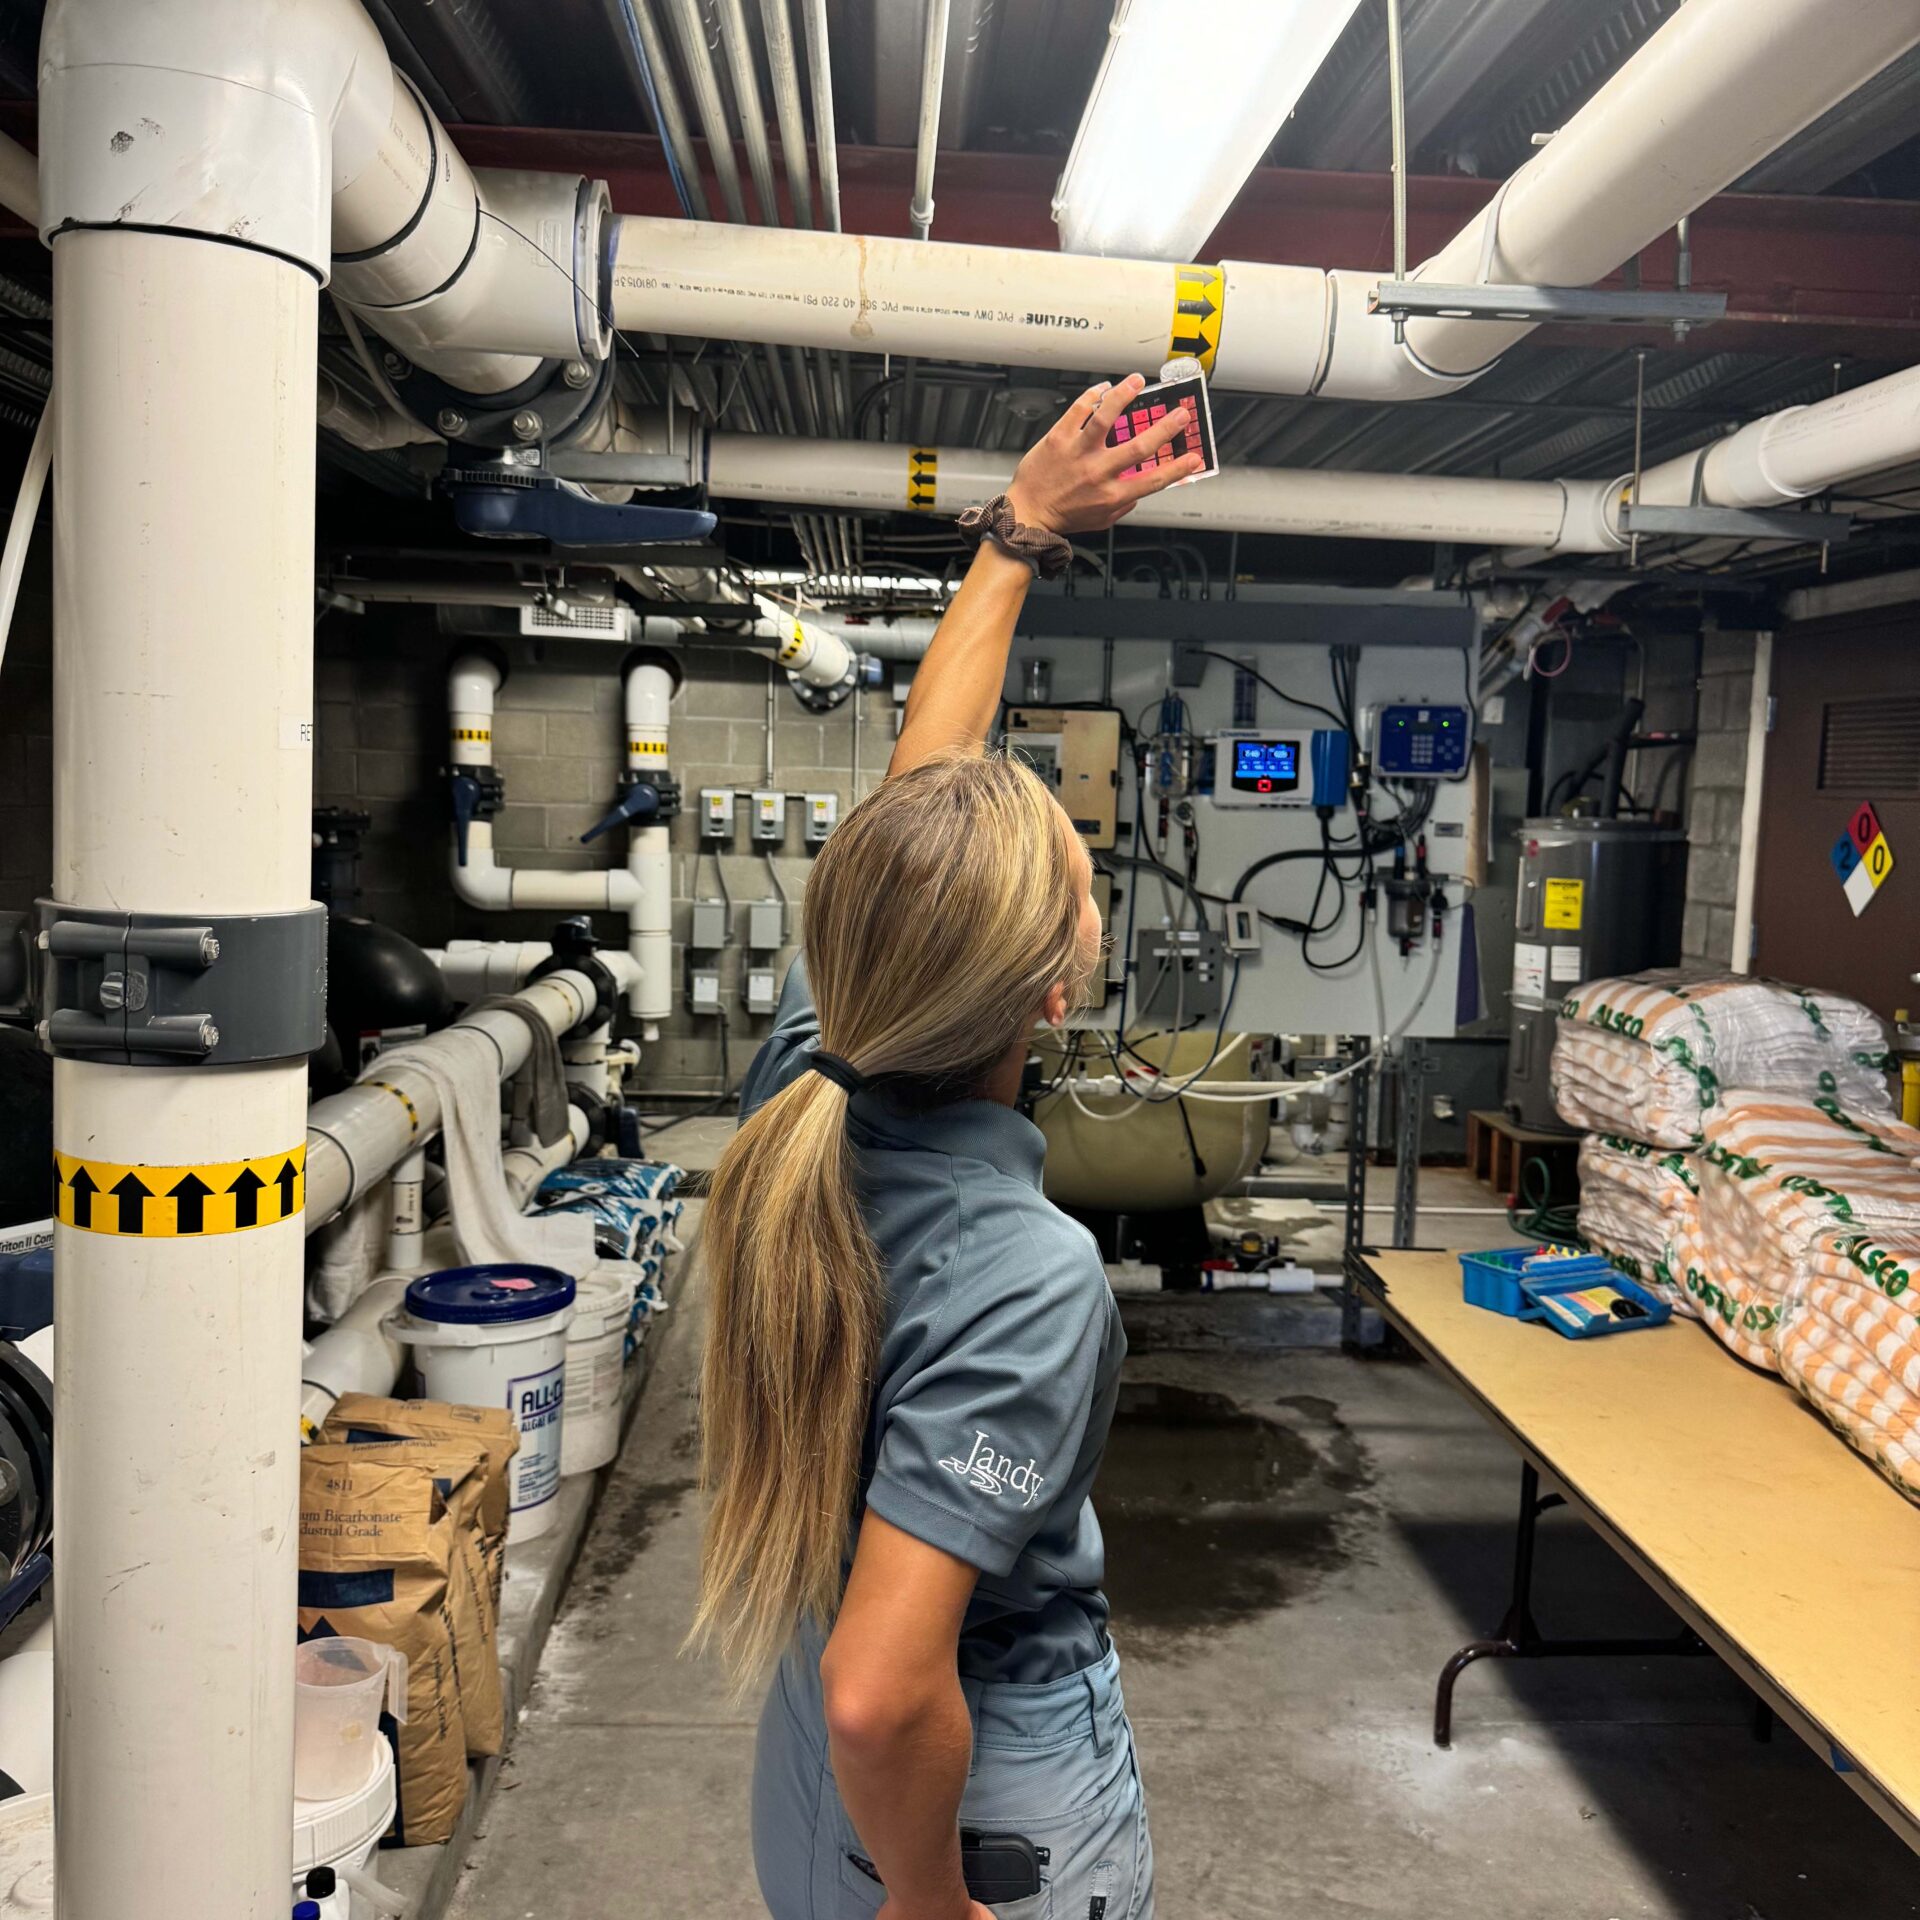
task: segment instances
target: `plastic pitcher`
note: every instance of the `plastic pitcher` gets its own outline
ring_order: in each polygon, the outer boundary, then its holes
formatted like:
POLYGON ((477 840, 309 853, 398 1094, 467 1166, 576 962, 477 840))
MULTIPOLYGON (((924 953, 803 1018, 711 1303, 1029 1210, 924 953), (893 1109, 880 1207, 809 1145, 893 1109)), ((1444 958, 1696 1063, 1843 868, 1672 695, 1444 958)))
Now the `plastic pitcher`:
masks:
POLYGON ((311 1640, 296 1649, 295 1794, 301 1800, 330 1801, 360 1790, 375 1774, 382 1738, 379 1721, 383 1708, 398 1722, 406 1721, 407 1656, 398 1650, 360 1638, 332 1637, 311 1640))

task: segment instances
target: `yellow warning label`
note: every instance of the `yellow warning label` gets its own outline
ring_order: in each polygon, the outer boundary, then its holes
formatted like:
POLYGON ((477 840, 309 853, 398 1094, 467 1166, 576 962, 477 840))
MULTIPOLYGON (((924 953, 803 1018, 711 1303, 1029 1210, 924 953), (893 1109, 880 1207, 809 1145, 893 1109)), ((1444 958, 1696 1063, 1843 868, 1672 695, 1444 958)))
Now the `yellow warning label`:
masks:
POLYGON ((668 758, 668 749, 664 744, 641 738, 629 737, 628 752, 630 758, 646 761, 665 763, 668 758))
POLYGON ((1170 323, 1168 358, 1193 357, 1199 361, 1203 371, 1211 377, 1219 343, 1224 307, 1224 275, 1221 268, 1190 264, 1175 267, 1173 310, 1170 323))
POLYGON ((474 743, 491 743, 491 729, 479 728, 453 728, 452 737, 455 741, 474 743))
POLYGON ((907 452, 907 479, 906 504, 910 510, 928 512, 936 510, 938 479, 938 450, 930 447, 908 447, 907 452))
POLYGON ((117 1236, 158 1238, 201 1237, 273 1225, 303 1211, 305 1199, 305 1142, 284 1151, 234 1162, 172 1165, 109 1163, 56 1152, 57 1220, 70 1227, 117 1236))
POLYGON ((805 645, 806 633, 803 623, 796 618, 793 622, 790 634, 779 650, 777 660, 780 665, 788 665, 799 656, 805 645))
POLYGON ((1549 930, 1578 931, 1582 928, 1584 893, 1584 883, 1581 879, 1551 878, 1545 880, 1543 926, 1549 930))

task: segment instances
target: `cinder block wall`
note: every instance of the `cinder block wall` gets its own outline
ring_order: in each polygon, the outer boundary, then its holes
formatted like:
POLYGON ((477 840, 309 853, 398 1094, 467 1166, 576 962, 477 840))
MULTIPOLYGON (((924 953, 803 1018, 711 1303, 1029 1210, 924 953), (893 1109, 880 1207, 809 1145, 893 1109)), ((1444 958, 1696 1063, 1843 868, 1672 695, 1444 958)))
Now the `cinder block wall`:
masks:
POLYGON ((1735 896, 1740 857, 1756 642, 1755 633, 1709 630, 1704 637, 1698 693, 1697 741, 1692 760, 1688 815, 1689 855, 1682 958, 1688 963, 1724 968, 1733 962, 1735 896))
MULTIPOLYGON (((446 797, 446 666, 459 645, 436 633, 429 617, 394 610, 362 618, 330 613, 316 636, 316 803, 359 807, 373 817, 362 860, 362 911, 429 945, 454 937, 544 939, 554 915, 480 912, 456 901, 448 877, 449 812, 446 797)), ((756 655, 702 647, 677 655, 684 674, 671 714, 671 767, 684 795, 684 812, 674 824, 675 1012, 647 1057, 647 1084, 667 1089, 719 1091, 722 1067, 720 1022, 688 1013, 686 941, 694 898, 718 898, 714 854, 700 849, 697 814, 701 787, 732 787, 740 794, 733 849, 719 856, 733 904, 734 946, 699 963, 720 966, 730 1074, 736 1081, 768 1027, 741 1002, 746 903, 775 896, 775 876, 792 900, 781 972, 798 942, 800 905, 810 865, 799 798, 788 804, 785 836, 771 864, 749 838, 747 793, 765 784, 769 661, 756 655)), ((494 823, 496 849, 508 864, 577 869, 625 863, 624 833, 583 848, 578 838, 611 806, 624 762, 620 646, 558 640, 504 642, 508 673, 496 710, 494 747, 508 802, 494 823)), ((819 718, 801 709, 781 672, 774 695, 774 787, 791 794, 832 791, 844 812, 854 801, 855 702, 819 718)), ((894 701, 884 690, 861 698, 858 753, 861 792, 877 784, 894 737, 894 701)), ((625 946, 625 917, 603 914, 595 922, 607 945, 625 946)))

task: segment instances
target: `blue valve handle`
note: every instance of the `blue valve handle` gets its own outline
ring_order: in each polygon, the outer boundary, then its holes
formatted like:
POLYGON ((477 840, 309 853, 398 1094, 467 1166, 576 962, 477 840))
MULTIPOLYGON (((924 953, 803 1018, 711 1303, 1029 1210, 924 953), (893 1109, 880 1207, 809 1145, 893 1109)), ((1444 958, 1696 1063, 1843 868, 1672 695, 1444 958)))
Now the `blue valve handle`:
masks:
POLYGON ((477 778, 467 774, 455 774, 451 781, 451 798, 456 831, 457 864, 463 867, 467 864, 469 828, 480 806, 483 790, 477 778))
POLYGON ((638 782, 625 790, 612 808, 599 822, 580 837, 581 844, 586 844, 621 825, 643 825, 652 820, 660 811, 661 801, 657 787, 645 782, 638 782))

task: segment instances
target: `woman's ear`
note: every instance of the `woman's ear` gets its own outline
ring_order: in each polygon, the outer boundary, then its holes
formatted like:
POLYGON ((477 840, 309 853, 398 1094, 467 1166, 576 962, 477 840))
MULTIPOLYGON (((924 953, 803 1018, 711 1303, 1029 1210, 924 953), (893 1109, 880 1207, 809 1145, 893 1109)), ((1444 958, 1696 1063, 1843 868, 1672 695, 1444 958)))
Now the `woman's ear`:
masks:
POLYGON ((1065 982, 1056 982, 1048 991, 1042 1003, 1041 1018, 1046 1025, 1055 1028, 1064 1027, 1068 1009, 1067 990, 1065 982))

